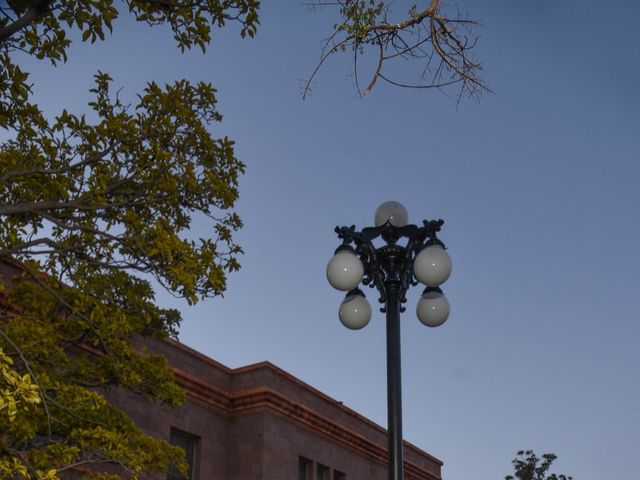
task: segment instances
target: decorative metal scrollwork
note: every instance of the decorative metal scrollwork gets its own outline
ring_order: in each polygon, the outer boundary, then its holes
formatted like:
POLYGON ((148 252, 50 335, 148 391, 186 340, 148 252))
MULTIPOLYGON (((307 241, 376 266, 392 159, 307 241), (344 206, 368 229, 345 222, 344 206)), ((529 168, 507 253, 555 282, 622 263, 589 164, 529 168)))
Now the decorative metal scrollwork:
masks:
MULTIPOLYGON (((367 227, 361 231, 357 231, 355 225, 348 227, 336 227, 335 231, 343 243, 337 250, 352 246, 364 266, 364 276, 362 283, 372 288, 376 288, 380 295, 379 302, 385 305, 387 300, 387 289, 391 286, 398 289, 401 311, 405 310, 403 305, 406 301, 406 293, 409 287, 418 283, 413 271, 413 262, 418 253, 424 248, 430 245, 439 245, 446 248, 443 242, 436 237, 444 223, 442 219, 427 221, 423 221, 423 226, 409 225, 397 227, 388 222, 378 227, 367 227), (373 242, 380 237, 384 242, 383 246, 376 247, 373 242), (403 239, 407 239, 405 244, 399 244, 403 239)), ((381 311, 385 311, 384 306, 381 311)))

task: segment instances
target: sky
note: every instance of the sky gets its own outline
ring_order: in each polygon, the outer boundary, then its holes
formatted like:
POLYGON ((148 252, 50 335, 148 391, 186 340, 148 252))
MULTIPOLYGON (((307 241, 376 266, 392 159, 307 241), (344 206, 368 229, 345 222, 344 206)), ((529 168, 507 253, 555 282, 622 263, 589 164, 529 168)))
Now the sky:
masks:
MULTIPOLYGON (((557 453, 554 470, 581 480, 638 480, 637 448, 640 443, 640 254, 637 247, 640 236, 640 70, 639 5, 631 0, 610 2, 555 0, 459 2, 460 9, 482 22, 477 53, 484 65, 484 75, 494 93, 460 103, 438 92, 401 89, 380 83, 366 99, 356 96, 348 57, 334 57, 320 72, 311 97, 302 101, 299 80, 309 75, 319 58, 321 43, 337 19, 335 10, 311 11, 299 1, 264 1, 259 32, 255 40, 241 40, 235 28, 217 32, 207 54, 196 51, 181 55, 167 29, 137 25, 125 17, 114 24, 114 34, 101 44, 73 46, 68 63, 54 70, 44 63, 30 66, 38 100, 46 111, 86 111, 93 74, 99 69, 109 73, 131 99, 150 81, 169 82, 181 78, 213 82, 225 120, 212 128, 213 135, 228 135, 237 142, 236 155, 247 164, 236 209, 246 225, 236 238, 245 250, 240 272, 231 275, 225 297, 206 300, 192 308, 159 291, 158 302, 182 310, 181 341, 233 368, 266 359, 385 427, 386 423, 386 373, 384 316, 376 310, 367 328, 351 332, 340 325, 336 312, 343 296, 326 282, 325 266, 339 242, 333 230, 336 225, 370 226, 379 203, 397 199, 407 207, 412 222, 444 218, 442 237, 455 264, 452 276, 443 287, 452 308, 450 319, 436 330, 422 326, 414 314, 420 288, 411 290, 402 320, 404 438, 443 460, 445 480, 501 479, 512 471, 510 462, 518 449, 557 453)), ((207 223, 197 222, 192 234, 205 237, 212 233, 207 223)), ((395 1, 393 9, 403 15, 413 2, 395 1)))

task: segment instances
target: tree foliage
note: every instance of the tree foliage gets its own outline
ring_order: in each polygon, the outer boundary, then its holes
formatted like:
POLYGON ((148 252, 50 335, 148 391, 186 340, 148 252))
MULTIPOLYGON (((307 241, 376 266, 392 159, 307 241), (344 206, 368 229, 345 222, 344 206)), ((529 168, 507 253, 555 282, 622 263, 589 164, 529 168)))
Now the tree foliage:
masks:
POLYGON ((557 455, 550 453, 543 454, 542 457, 538 457, 532 450, 522 450, 517 452, 517 456, 512 462, 514 469, 514 475, 507 475, 504 480, 572 480, 572 477, 561 474, 548 473, 553 463, 557 459, 557 455))
POLYGON ((459 102, 464 96, 478 99, 482 93, 491 91, 482 77, 482 65, 473 53, 479 37, 472 31, 479 23, 458 11, 448 12, 440 0, 432 0, 417 3, 406 2, 407 11, 398 15, 399 2, 385 2, 377 0, 340 0, 334 1, 312 0, 309 5, 313 8, 332 7, 338 8, 340 20, 334 25, 333 33, 324 41, 319 61, 308 80, 303 82, 303 97, 310 93, 315 78, 324 63, 337 53, 348 52, 353 56, 353 75, 357 92, 361 95, 369 95, 379 79, 394 86, 422 89, 438 89, 444 92, 453 92, 459 102), (360 83, 359 57, 371 54, 377 64, 369 75, 368 84, 363 89, 360 83), (416 72, 412 78, 406 78, 406 74, 400 74, 394 68, 397 63, 406 63, 407 59, 416 72))
POLYGON ((26 55, 55 64, 66 61, 73 31, 85 42, 101 41, 123 12, 150 26, 169 24, 179 49, 206 49, 214 29, 232 21, 240 25, 241 36, 253 37, 258 26, 258 0, 132 0, 123 2, 84 0, 11 0, 0 5, 0 123, 4 139, 0 146, 0 262, 16 274, 0 282, 0 478, 59 478, 66 470, 90 467, 87 477, 116 478, 117 473, 135 478, 142 472, 165 471, 171 461, 184 467, 180 450, 142 433, 125 414, 107 402, 104 393, 118 387, 173 407, 184 399, 164 359, 136 346, 137 337, 166 338, 175 333, 181 319, 178 312, 157 307, 150 279, 191 303, 225 292, 227 273, 237 270, 240 250, 232 235, 243 224, 233 209, 244 164, 234 156, 234 141, 211 133, 222 117, 216 107, 216 90, 209 84, 179 80, 167 86, 150 82, 132 105, 122 102, 108 73, 96 72, 89 116, 64 110, 56 115, 42 111, 32 100, 32 86, 19 61, 26 55), (190 238, 189 227, 196 217, 210 220, 212 236, 201 239, 190 238))

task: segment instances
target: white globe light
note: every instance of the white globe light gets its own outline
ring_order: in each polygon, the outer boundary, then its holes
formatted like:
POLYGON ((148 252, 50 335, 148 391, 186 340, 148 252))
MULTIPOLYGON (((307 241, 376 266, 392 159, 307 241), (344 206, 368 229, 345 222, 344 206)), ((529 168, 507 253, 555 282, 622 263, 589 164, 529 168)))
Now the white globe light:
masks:
POLYGON ((372 311, 371 307, 369 303, 362 293, 357 293, 352 295, 347 296, 340 305, 339 310, 339 319, 344 326, 350 329, 355 330, 361 329, 369 323, 371 317, 372 311))
POLYGON ((448 301, 442 293, 434 291, 430 291, 422 295, 417 305, 417 315, 420 322, 429 327, 436 327, 442 325, 448 318, 450 311, 450 306, 448 301))
POLYGON ((362 279, 364 274, 364 267, 361 261, 353 251, 349 250, 341 250, 332 257, 328 264, 326 273, 329 283, 335 288, 342 291, 348 291, 356 288, 362 279))
POLYGON ((376 209, 374 222, 375 226, 383 226, 388 220, 393 226, 400 227, 408 225, 408 211, 401 203, 394 201, 386 201, 376 209))
POLYGON ((414 263, 414 273, 417 279, 422 283, 433 287, 438 286, 445 282, 450 276, 452 269, 452 265, 451 258, 443 247, 439 245, 432 245, 423 249, 416 257, 414 263))

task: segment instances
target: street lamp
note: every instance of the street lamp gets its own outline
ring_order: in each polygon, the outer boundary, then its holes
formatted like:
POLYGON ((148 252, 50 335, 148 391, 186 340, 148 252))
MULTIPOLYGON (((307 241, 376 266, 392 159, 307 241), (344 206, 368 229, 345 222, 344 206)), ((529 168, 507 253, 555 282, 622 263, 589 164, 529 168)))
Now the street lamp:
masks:
POLYGON ((389 480, 403 480, 400 333, 400 313, 405 311, 406 293, 410 286, 422 282, 426 287, 417 305, 416 311, 418 318, 425 326, 436 327, 443 324, 449 316, 450 306, 439 286, 447 280, 451 272, 451 260, 446 251, 444 243, 436 237, 445 221, 441 220, 424 221, 421 227, 408 224, 408 212, 401 203, 390 201, 382 204, 375 212, 375 226, 356 231, 355 227, 336 227, 335 231, 342 242, 327 265, 327 279, 334 288, 348 292, 339 309, 339 320, 349 329, 361 329, 369 323, 372 310, 362 290, 357 287, 361 283, 377 289, 380 295, 379 302, 383 304, 381 311, 386 314, 387 344, 387 375, 389 480), (384 244, 376 248, 374 240, 382 238, 384 244))

